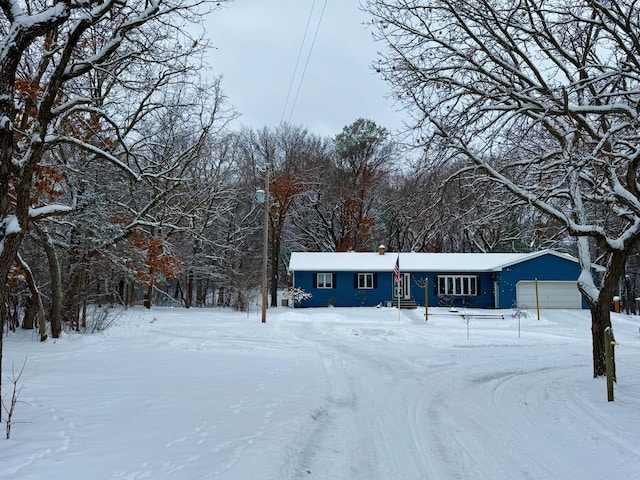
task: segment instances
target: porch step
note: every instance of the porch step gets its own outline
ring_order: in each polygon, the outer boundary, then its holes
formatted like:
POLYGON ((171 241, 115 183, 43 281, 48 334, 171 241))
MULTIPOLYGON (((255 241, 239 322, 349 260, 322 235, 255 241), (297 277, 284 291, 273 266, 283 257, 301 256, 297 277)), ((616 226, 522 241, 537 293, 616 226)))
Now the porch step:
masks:
MULTIPOLYGON (((401 299, 400 302, 399 308, 402 309, 414 309, 418 308, 418 306, 415 300, 413 299, 401 299)), ((396 300, 393 300, 393 305, 394 307, 398 307, 398 299, 394 299, 396 300)))

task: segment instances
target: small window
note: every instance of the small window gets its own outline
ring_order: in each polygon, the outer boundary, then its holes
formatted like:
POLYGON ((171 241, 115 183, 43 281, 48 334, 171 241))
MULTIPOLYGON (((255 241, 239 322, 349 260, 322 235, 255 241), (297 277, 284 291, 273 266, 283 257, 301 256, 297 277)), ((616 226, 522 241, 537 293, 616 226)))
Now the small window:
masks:
POLYGON ((374 287, 374 275, 371 273, 361 273, 359 274, 358 275, 358 284, 357 282, 358 289, 373 289, 374 287))
POLYGON ((330 273, 318 273, 317 276, 317 288, 322 289, 329 289, 333 288, 333 275, 330 273))

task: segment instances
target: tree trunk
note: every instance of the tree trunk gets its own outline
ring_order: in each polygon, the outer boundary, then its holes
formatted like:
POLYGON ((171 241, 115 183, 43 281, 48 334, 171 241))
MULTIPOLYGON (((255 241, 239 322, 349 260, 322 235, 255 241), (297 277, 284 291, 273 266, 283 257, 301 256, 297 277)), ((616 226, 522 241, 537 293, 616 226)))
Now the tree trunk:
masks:
MULTIPOLYGON (((0 398, 2 398, 2 377, 3 379, 2 371, 3 349, 4 327, 5 320, 6 314, 6 308, 4 300, 6 296, 6 284, 4 285, 0 283, 0 398)), ((2 418, 2 413, 0 408, 0 421, 2 418)))
MULTIPOLYGON (((606 328, 611 326, 610 313, 610 303, 599 302, 591 309, 592 329, 593 368, 594 378, 606 375, 604 340, 604 332, 606 328)), ((615 362, 614 369, 615 371, 615 362)))
POLYGON ((278 279, 280 247, 280 236, 277 232, 272 233, 271 254, 270 263, 271 261, 271 280, 270 284, 271 292, 271 307, 277 307, 278 297, 278 279))
POLYGON ((148 285, 147 291, 145 295, 144 301, 143 303, 145 308, 150 309, 152 304, 152 293, 153 289, 152 285, 148 285))
POLYGON ((121 279, 118 284, 117 294, 118 296, 118 302, 126 307, 127 303, 125 291, 125 280, 121 279))
POLYGON ((224 295, 225 292, 223 287, 218 288, 217 305, 218 307, 225 306, 224 295))
POLYGON ((206 302, 206 297, 207 285, 208 279, 206 283, 202 277, 198 282, 196 288, 196 307, 200 308, 204 307, 206 302))
POLYGON ((128 301, 127 305, 130 306, 134 306, 137 300, 136 292, 135 283, 133 280, 129 285, 127 290, 128 292, 128 301))
POLYGON ((76 326, 76 330, 79 331, 86 328, 86 308, 88 292, 87 278, 88 276, 88 270, 82 267, 81 271, 79 284, 80 290, 80 294, 78 304, 78 323, 76 326))
POLYGON ((21 327, 27 330, 32 330, 34 327, 34 319, 38 318, 38 332, 40 335, 40 341, 43 342, 47 339, 47 324, 44 312, 44 308, 42 305, 42 300, 39 293, 31 296, 28 303, 25 307, 24 316, 24 320, 21 327))
POLYGON ((46 320, 44 310, 40 293, 37 287, 31 270, 28 264, 18 254, 17 258, 21 265, 25 276, 25 280, 31 293, 31 297, 28 306, 25 310, 25 322, 27 322, 27 315, 30 315, 31 328, 33 328, 33 320, 34 314, 38 319, 40 341, 45 341, 47 337, 46 332, 46 320))
POLYGON ((87 304, 86 295, 85 295, 82 301, 81 319, 80 326, 83 330, 86 330, 87 324, 86 319, 87 321, 87 304))
POLYGON ((50 319, 51 327, 51 333, 53 338, 58 338, 62 329, 63 302, 64 298, 61 269, 55 248, 47 232, 41 228, 37 224, 33 224, 41 239, 43 247, 47 256, 51 286, 51 315, 50 319))
POLYGON ((52 246, 50 249, 46 247, 49 265, 51 284, 51 315, 50 320, 52 338, 58 338, 62 330, 62 322, 63 300, 64 296, 62 286, 62 281, 60 267, 58 259, 52 246))
MULTIPOLYGON (((592 323, 593 373, 595 377, 606 375, 605 354, 604 343, 605 339, 604 335, 604 331, 607 327, 611 327, 611 308, 614 296, 618 287, 618 281, 624 273, 624 269, 627 257, 627 253, 623 251, 616 251, 610 254, 607 269, 602 278, 598 297, 595 302, 589 302, 589 298, 585 296, 590 307, 592 323)), ((614 363, 614 373, 615 371, 615 361, 614 363)))
POLYGON ((189 271, 187 275, 187 284, 186 289, 185 306, 186 308, 190 308, 192 306, 193 292, 194 287, 193 282, 194 284, 194 278, 193 271, 189 271))
POLYGON ((29 330, 34 329, 35 303, 32 299, 32 297, 27 297, 24 302, 23 306, 24 310, 22 325, 22 329, 29 330))
POLYGON ((624 310, 626 314, 636 314, 635 301, 635 293, 634 289, 633 284, 629 275, 626 275, 624 279, 624 292, 623 296, 624 302, 624 310))

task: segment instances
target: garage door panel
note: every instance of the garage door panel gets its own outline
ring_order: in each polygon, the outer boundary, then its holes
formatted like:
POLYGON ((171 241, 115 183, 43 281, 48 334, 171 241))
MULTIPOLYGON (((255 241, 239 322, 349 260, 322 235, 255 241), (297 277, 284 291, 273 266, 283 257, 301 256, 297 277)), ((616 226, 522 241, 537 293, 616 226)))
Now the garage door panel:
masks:
MULTIPOLYGON (((540 308, 565 308, 569 309, 578 308, 582 308, 582 298, 577 286, 577 282, 553 281, 538 281, 538 299, 540 308)), ((516 287, 516 297, 518 307, 535 308, 536 304, 535 282, 531 281, 520 281, 516 287)))

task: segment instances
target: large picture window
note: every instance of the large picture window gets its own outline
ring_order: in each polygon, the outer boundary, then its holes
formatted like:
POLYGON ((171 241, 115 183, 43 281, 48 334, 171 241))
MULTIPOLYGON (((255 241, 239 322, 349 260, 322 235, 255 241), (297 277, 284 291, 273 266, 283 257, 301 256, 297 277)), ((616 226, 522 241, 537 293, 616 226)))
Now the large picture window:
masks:
POLYGON ((358 276, 357 285, 358 289, 374 289, 374 275, 371 273, 359 273, 358 276))
POLYGON ((478 281, 477 276, 437 276, 438 283, 437 294, 440 295, 459 295, 476 296, 478 293, 478 281))
POLYGON ((331 273, 318 273, 317 276, 317 288, 322 289, 329 289, 333 288, 333 274, 331 273))

